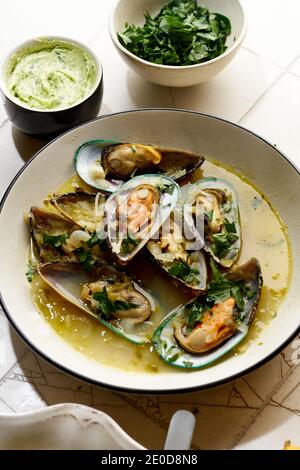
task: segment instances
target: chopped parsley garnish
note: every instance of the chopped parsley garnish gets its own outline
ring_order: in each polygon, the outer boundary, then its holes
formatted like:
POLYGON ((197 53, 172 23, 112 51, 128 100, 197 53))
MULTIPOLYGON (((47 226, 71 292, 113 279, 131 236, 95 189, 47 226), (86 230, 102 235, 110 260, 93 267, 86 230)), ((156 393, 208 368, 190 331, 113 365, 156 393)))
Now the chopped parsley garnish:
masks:
POLYGON ((37 272, 35 267, 33 266, 31 262, 30 261, 27 265, 27 272, 25 274, 27 278, 27 280, 30 284, 33 280, 33 278, 36 273, 37 272))
POLYGON ((68 237, 68 234, 51 235, 46 233, 44 233, 43 238, 43 245, 50 247, 57 248, 61 247, 64 243, 65 244, 68 237))
MULTIPOLYGON (((241 313, 245 307, 246 300, 251 299, 256 293, 255 289, 250 289, 244 280, 233 280, 229 279, 218 270, 214 261, 211 259, 210 264, 213 274, 213 278, 208 287, 206 296, 202 298, 198 297, 195 301, 186 306, 187 322, 188 331, 191 331, 195 327, 197 323, 201 323, 206 312, 210 312, 213 306, 223 302, 230 298, 234 299, 237 310, 241 313)), ((241 314, 239 320, 243 320, 241 314)))
POLYGON ((86 250, 82 247, 80 247, 75 250, 74 251, 74 252, 78 258, 80 263, 82 263, 84 268, 87 272, 91 271, 92 268, 96 261, 96 260, 93 256, 91 250, 86 250))
POLYGON ((201 323, 203 319, 204 314, 210 309, 206 304, 201 303, 200 297, 199 299, 198 297, 195 301, 190 304, 186 306, 185 311, 187 314, 187 327, 189 332, 192 331, 196 324, 201 323))
POLYGON ((86 245, 90 248, 94 248, 96 246, 101 246, 103 244, 104 240, 98 237, 98 236, 97 232, 93 232, 90 239, 86 242, 86 245))
POLYGON ((99 310, 101 310, 102 314, 104 315, 106 319, 109 319, 110 317, 115 311, 114 305, 110 300, 108 296, 106 287, 104 287, 103 291, 94 293, 93 295, 93 299, 97 301, 99 310))
POLYGON ((209 220, 210 221, 212 221, 213 217, 213 215, 214 211, 212 210, 204 213, 209 220))
POLYGON ((236 227, 235 223, 229 221, 225 217, 222 230, 218 233, 212 235, 212 241, 211 248, 215 256, 222 258, 226 256, 228 252, 232 247, 232 246, 239 238, 236 227))
POLYGON ((228 199, 225 204, 222 205, 222 209, 224 213, 229 213, 231 211, 232 207, 232 202, 228 199))
POLYGON ((222 54, 226 49, 226 39, 231 33, 231 24, 229 18, 217 13, 211 13, 207 8, 199 6, 195 0, 173 0, 163 7, 157 16, 153 17, 148 13, 145 14, 145 24, 141 27, 126 23, 124 31, 118 34, 121 44, 132 53, 145 60, 158 64, 181 66, 196 64, 210 60, 222 54))
POLYGON ((230 222, 226 219, 224 219, 224 226, 227 232, 228 233, 232 233, 236 234, 237 233, 235 224, 234 222, 230 222))
POLYGON ((111 301, 109 298, 106 287, 100 292, 93 293, 93 299, 99 303, 98 308, 100 310, 107 320, 108 320, 114 312, 115 314, 117 310, 129 310, 133 308, 137 308, 139 305, 121 300, 111 301))
POLYGON ((128 233, 126 238, 123 239, 121 246, 121 253, 125 255, 131 253, 138 244, 139 242, 128 233))
POLYGON ((162 194, 166 194, 164 193, 171 195, 173 194, 175 188, 175 184, 162 184, 164 185, 160 185, 156 186, 157 190, 162 194))
POLYGON ((173 262, 172 266, 168 269, 168 273, 171 275, 176 277, 184 281, 185 283, 190 284, 196 283, 198 280, 197 275, 199 275, 199 270, 191 268, 191 266, 186 262, 182 260, 178 260, 178 261, 173 262))
POLYGON ((226 229, 221 232, 213 235, 212 237, 213 241, 211 248, 214 254, 220 258, 221 258, 225 257, 232 245, 239 239, 238 235, 237 235, 233 233, 227 233, 226 229))

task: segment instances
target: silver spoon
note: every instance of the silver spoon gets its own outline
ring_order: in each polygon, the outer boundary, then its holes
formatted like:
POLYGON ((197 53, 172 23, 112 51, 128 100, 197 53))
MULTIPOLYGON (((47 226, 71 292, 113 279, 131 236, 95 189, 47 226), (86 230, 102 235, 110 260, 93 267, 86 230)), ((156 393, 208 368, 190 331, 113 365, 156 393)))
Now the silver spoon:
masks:
POLYGON ((186 410, 178 410, 173 416, 170 423, 166 440, 164 450, 186 450, 190 449, 191 444, 196 421, 195 416, 190 412, 186 410))

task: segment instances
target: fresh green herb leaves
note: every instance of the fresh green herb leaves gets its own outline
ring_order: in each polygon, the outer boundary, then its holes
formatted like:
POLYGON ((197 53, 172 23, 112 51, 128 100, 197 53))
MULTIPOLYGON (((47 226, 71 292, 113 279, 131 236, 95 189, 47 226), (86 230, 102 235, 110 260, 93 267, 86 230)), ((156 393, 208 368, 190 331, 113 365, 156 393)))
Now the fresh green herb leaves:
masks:
POLYGON ((57 248, 61 247, 64 243, 65 244, 68 237, 68 235, 66 234, 52 235, 45 233, 44 232, 43 239, 43 245, 50 247, 57 248))
POLYGON ((209 220, 210 221, 212 221, 213 217, 213 215, 214 211, 212 210, 204 213, 205 215, 209 220))
POLYGON ((123 239, 121 246, 121 253, 125 255, 131 253, 138 244, 138 240, 137 240, 134 238, 128 233, 126 238, 123 239))
POLYGON ((101 310, 102 314, 104 315, 106 319, 109 319, 111 315, 115 312, 115 308, 114 305, 109 298, 108 295, 106 287, 104 287, 104 288, 101 292, 97 292, 93 294, 93 299, 97 301, 99 310, 101 310))
POLYGON ((74 251, 74 252, 78 258, 80 263, 82 263, 84 268, 87 272, 91 271, 92 268, 96 261, 91 251, 92 250, 86 250, 85 248, 81 247, 80 247, 75 250, 74 251))
POLYGON ((93 232, 90 239, 86 242, 86 245, 90 248, 94 248, 96 246, 101 246, 104 242, 104 240, 98 237, 98 236, 97 232, 93 232))
POLYGON ((145 14, 145 25, 140 27, 126 23, 124 31, 118 35, 121 44, 131 52, 145 60, 158 64, 181 66, 195 64, 207 61, 219 56, 226 50, 226 39, 231 33, 231 24, 229 18, 217 13, 210 13, 208 9, 199 6, 195 0, 175 0, 164 6, 158 15, 152 19, 149 13, 145 14))
POLYGON ((206 296, 202 298, 198 297, 191 303, 186 306, 185 311, 187 315, 187 323, 188 332, 192 331, 197 324, 202 322, 205 313, 210 312, 212 307, 215 305, 225 301, 230 298, 234 298, 237 310, 241 313, 244 309, 246 300, 251 298, 256 294, 256 290, 250 289, 244 280, 232 280, 223 275, 218 269, 214 261, 211 258, 210 265, 212 270, 213 278, 208 287, 206 296))
POLYGON ((237 233, 236 226, 234 222, 230 222, 226 219, 224 219, 224 226, 227 232, 228 233, 232 233, 236 234, 237 233))
POLYGON ((170 183, 172 184, 167 184, 159 185, 156 187, 158 191, 162 194, 166 194, 164 193, 171 195, 173 194, 175 188, 175 184, 170 183))
POLYGON ((139 307, 136 304, 122 300, 111 301, 109 298, 106 287, 100 292, 93 293, 93 299, 98 302, 98 307, 107 320, 108 320, 114 312, 115 314, 117 310, 128 310, 133 309, 139 307))
POLYGON ((220 258, 225 257, 232 246, 239 238, 237 234, 236 226, 234 222, 229 222, 225 217, 222 232, 212 235, 212 244, 211 248, 214 254, 220 258))
POLYGON ((160 346, 161 354, 162 354, 167 358, 168 362, 174 363, 172 362, 174 362, 183 354, 181 350, 179 349, 177 345, 172 344, 169 346, 167 342, 168 341, 162 340, 160 342, 160 346))
POLYGON ((191 303, 186 306, 185 310, 187 314, 187 324, 188 332, 192 331, 194 327, 195 327, 197 323, 201 323, 205 312, 209 311, 209 307, 198 298, 193 302, 191 303))
POLYGON ((239 239, 238 235, 237 235, 233 233, 229 233, 225 230, 222 231, 222 232, 215 234, 214 233, 212 237, 213 241, 211 248, 214 254, 220 258, 222 258, 226 256, 229 250, 234 243, 239 239))
POLYGON ((27 270, 25 274, 27 278, 27 280, 30 284, 33 280, 33 278, 36 273, 37 272, 35 267, 33 266, 31 262, 30 261, 27 265, 27 270))
POLYGON ((185 283, 190 284, 196 283, 198 280, 199 270, 195 269, 192 269, 190 265, 186 262, 182 260, 178 260, 174 262, 173 262, 172 266, 168 269, 168 273, 171 275, 176 277, 184 281, 185 283))
POLYGON ((114 304, 116 310, 124 310, 124 311, 137 308, 138 306, 139 305, 129 302, 127 302, 123 300, 116 300, 114 304))
POLYGON ((208 289, 206 297, 206 301, 208 305, 213 305, 224 301, 231 297, 235 299, 237 309, 241 311, 245 308, 245 299, 250 299, 255 295, 256 291, 250 290, 247 286, 244 280, 231 280, 227 278, 219 272, 214 261, 211 259, 210 263, 213 274, 213 280, 209 283, 208 289))

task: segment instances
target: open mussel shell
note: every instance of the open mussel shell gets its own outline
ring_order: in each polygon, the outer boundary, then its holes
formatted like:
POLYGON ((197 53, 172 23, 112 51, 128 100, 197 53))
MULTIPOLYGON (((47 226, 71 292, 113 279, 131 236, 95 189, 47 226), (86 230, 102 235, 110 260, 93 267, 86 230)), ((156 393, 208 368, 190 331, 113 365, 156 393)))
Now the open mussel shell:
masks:
POLYGON ((157 264, 172 278, 182 287, 197 293, 205 291, 207 284, 207 269, 205 256, 203 250, 193 250, 189 251, 189 242, 186 237, 184 230, 181 211, 175 210, 169 220, 171 223, 165 223, 161 228, 158 235, 153 237, 147 244, 147 248, 150 253, 157 264))
POLYGON ((29 220, 32 238, 37 252, 42 263, 51 262, 83 262, 86 266, 95 262, 103 257, 103 253, 98 242, 102 241, 97 239, 95 243, 91 234, 78 225, 63 217, 51 211, 34 206, 30 209, 29 220), (94 241, 91 245, 89 241, 94 241))
POLYGON ((75 262, 77 259, 74 253, 62 250, 62 246, 54 246, 55 244, 47 243, 47 236, 63 236, 70 237, 73 232, 81 230, 81 227, 53 212, 35 206, 30 209, 29 220, 32 238, 39 256, 42 262, 49 262, 64 261, 75 262))
POLYGON ((262 286, 262 277, 260 265, 254 257, 246 263, 223 275, 224 278, 233 281, 243 281, 247 291, 252 294, 242 294, 244 307, 238 312, 236 305, 232 310, 229 317, 228 303, 233 299, 225 299, 221 302, 214 304, 211 311, 207 315, 207 322, 203 320, 193 328, 190 333, 187 329, 188 321, 198 308, 203 306, 206 311, 207 296, 198 297, 172 311, 160 324, 154 333, 152 340, 155 348, 162 359, 172 366, 185 369, 200 369, 213 363, 237 346, 247 335, 258 305, 262 286), (225 314, 221 306, 226 307, 225 314), (197 350, 202 352, 193 352, 197 350))
POLYGON ((124 184, 120 190, 112 194, 107 200, 105 205, 105 209, 107 220, 107 234, 109 243, 113 252, 117 258, 119 263, 125 265, 145 246, 150 239, 160 228, 171 214, 179 198, 180 189, 176 182, 162 175, 142 175, 134 178, 124 184))
MULTIPOLYGON (((115 333, 129 341, 138 344, 143 344, 150 341, 152 324, 150 317, 155 308, 155 304, 150 294, 141 285, 134 281, 125 273, 119 271, 111 265, 105 264, 101 264, 95 265, 88 273, 80 264, 68 263, 47 263, 38 266, 38 273, 47 284, 66 300, 93 317, 105 326, 115 333), (122 307, 115 311, 108 320, 101 311, 101 309, 95 309, 92 303, 97 301, 89 301, 90 291, 103 292, 104 286, 106 295, 112 298, 117 298, 122 307), (130 298, 132 308, 125 308, 130 298)), ((118 305, 115 301, 114 305, 118 305)))
POLYGON ((221 179, 213 177, 209 177, 201 180, 191 186, 186 196, 184 207, 184 216, 186 224, 193 234, 198 242, 202 244, 204 250, 208 252, 216 262, 227 268, 231 267, 239 256, 241 248, 241 233, 240 218, 238 202, 236 193, 233 187, 227 182, 221 179))
POLYGON ((192 172, 202 164, 204 160, 203 156, 188 151, 172 148, 134 143, 120 143, 108 140, 95 140, 84 143, 80 146, 75 153, 74 162, 75 168, 80 178, 89 185, 106 193, 111 193, 117 190, 124 182, 129 180, 133 176, 144 174, 162 174, 175 180, 179 180, 192 172))
POLYGON ((85 229, 91 233, 94 232, 104 232, 104 211, 105 197, 100 193, 91 193, 81 190, 76 190, 78 191, 51 197, 45 202, 55 208, 63 217, 85 229))

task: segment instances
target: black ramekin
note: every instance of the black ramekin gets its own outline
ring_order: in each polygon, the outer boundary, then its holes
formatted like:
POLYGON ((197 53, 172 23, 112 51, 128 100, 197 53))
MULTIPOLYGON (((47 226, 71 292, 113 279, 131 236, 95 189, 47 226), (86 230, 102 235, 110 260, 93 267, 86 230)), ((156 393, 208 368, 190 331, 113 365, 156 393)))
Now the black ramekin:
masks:
POLYGON ((36 39, 27 41, 20 45, 7 55, 1 65, 0 92, 7 115, 15 127, 22 132, 28 135, 42 139, 50 139, 69 129, 97 116, 101 107, 103 94, 103 73, 102 66, 95 54, 87 47, 83 44, 75 40, 62 37, 49 37, 53 39, 61 40, 75 44, 82 49, 87 51, 95 61, 97 68, 97 75, 95 84, 92 90, 84 99, 74 106, 58 110, 40 110, 32 109, 23 104, 19 100, 12 96, 6 86, 6 72, 8 64, 13 54, 20 50, 29 46, 35 43, 36 39))

